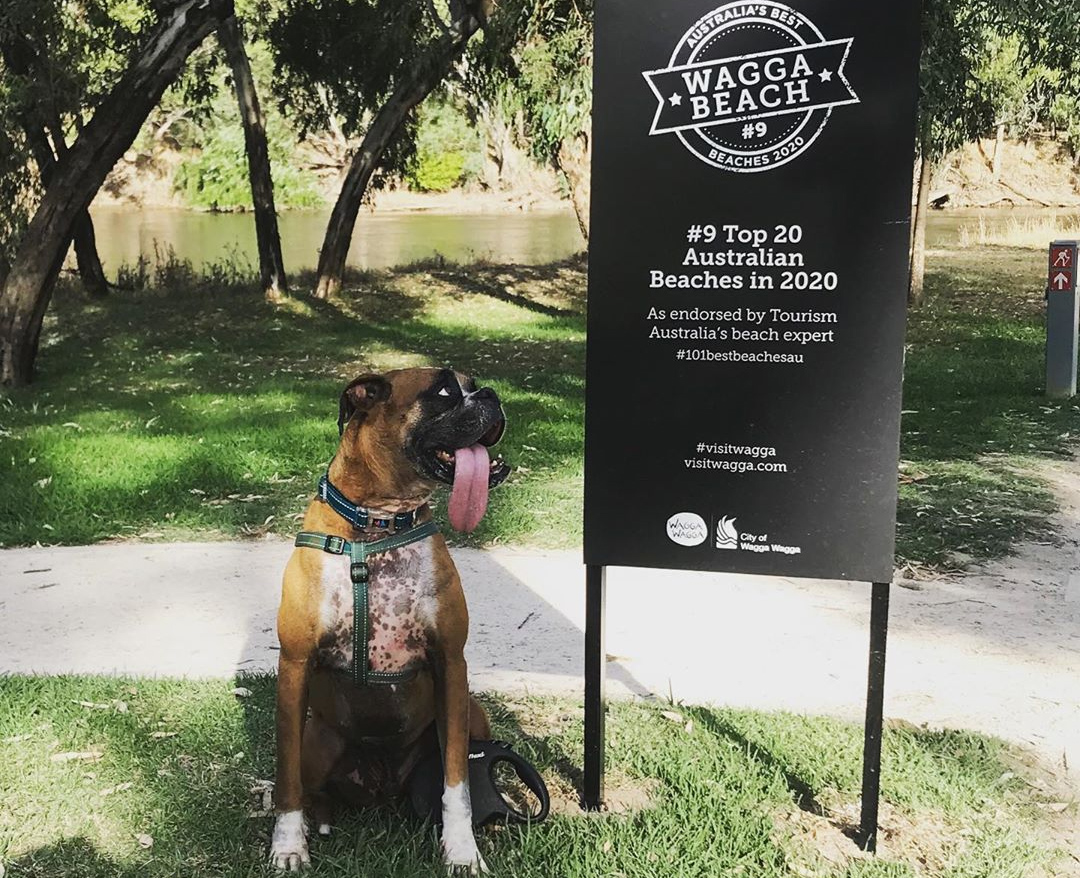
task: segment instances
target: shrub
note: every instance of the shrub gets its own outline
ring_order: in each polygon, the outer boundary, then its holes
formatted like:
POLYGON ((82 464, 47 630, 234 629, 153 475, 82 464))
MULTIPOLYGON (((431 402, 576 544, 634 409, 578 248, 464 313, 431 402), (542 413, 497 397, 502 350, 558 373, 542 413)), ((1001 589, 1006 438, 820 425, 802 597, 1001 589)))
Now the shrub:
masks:
POLYGON ((414 159, 407 173, 406 178, 411 188, 421 191, 446 192, 461 182, 465 169, 465 157, 459 150, 439 153, 420 152, 414 159))
MULTIPOLYGON (((200 150, 181 164, 174 179, 174 188, 182 194, 191 207, 225 211, 250 209, 252 204, 243 130, 239 122, 217 124, 210 131, 200 150)), ((272 168, 276 206, 283 208, 317 207, 322 203, 314 184, 303 171, 291 163, 293 147, 288 138, 268 132, 268 144, 272 168)))

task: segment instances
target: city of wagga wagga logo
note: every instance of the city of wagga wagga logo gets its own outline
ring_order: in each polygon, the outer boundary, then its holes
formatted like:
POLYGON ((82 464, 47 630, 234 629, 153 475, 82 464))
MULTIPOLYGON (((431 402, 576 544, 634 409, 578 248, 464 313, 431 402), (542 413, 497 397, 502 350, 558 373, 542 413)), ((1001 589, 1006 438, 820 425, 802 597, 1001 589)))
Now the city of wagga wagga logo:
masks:
POLYGON ((810 147, 826 125, 834 107, 859 101, 843 71, 854 38, 827 40, 809 18, 781 3, 764 0, 757 2, 734 2, 717 8, 693 24, 680 39, 666 67, 642 73, 659 102, 649 135, 676 135, 696 157, 717 168, 741 173, 760 172, 788 163, 810 147))

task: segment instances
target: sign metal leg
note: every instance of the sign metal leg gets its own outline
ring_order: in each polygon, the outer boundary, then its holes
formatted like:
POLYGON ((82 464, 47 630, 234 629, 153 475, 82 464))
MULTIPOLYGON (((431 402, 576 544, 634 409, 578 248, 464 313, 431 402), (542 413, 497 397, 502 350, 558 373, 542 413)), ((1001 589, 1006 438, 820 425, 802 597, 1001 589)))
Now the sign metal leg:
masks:
POLYGON ((606 609, 606 567, 587 564, 586 571, 585 670, 584 765, 582 807, 586 810, 598 810, 602 807, 604 795, 604 768, 606 693, 605 615, 606 609))
POLYGON ((876 851, 877 844, 883 714, 883 704, 890 583, 873 583, 872 589, 870 627, 870 646, 864 739, 860 832, 860 840, 865 850, 872 853, 876 851))

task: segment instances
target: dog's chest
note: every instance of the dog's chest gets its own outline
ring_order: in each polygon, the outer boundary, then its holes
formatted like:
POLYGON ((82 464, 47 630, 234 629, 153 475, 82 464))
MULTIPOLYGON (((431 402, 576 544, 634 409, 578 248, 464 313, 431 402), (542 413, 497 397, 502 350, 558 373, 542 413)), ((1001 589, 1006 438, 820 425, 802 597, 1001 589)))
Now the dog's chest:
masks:
MULTIPOLYGON (((369 557, 368 604, 368 670, 391 673, 410 670, 424 663, 427 651, 427 632, 434 624, 436 611, 434 569, 429 541, 425 540, 369 557)), ((351 670, 353 659, 354 603, 353 584, 350 577, 350 558, 346 556, 328 556, 323 559, 319 647, 316 660, 320 666, 337 670, 351 670)))

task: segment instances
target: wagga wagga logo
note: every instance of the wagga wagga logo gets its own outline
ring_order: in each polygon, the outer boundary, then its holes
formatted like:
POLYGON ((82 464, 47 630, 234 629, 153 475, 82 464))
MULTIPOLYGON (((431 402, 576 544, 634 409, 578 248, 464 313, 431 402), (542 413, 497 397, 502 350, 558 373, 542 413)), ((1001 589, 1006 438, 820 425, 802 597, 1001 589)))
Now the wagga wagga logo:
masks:
POLYGON ((667 521, 666 526, 667 535, 675 543, 685 546, 696 546, 702 544, 709 537, 709 527, 701 516, 691 512, 682 512, 671 516, 667 521))
POLYGON ((698 20, 682 35, 666 67, 642 73, 659 102, 649 135, 674 135, 700 160, 724 170, 746 173, 761 172, 786 164, 808 149, 824 128, 834 107, 860 102, 843 72, 854 38, 827 39, 805 15, 781 3, 763 0, 725 4, 698 20))

